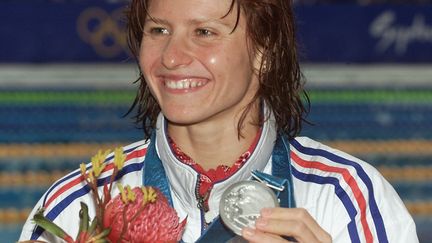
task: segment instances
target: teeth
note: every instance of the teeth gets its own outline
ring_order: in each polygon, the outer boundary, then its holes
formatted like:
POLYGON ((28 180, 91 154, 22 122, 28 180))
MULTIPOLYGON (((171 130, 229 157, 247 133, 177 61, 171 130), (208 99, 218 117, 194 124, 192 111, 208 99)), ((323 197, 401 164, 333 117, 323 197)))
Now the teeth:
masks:
POLYGON ((178 82, 176 86, 177 89, 183 89, 183 82, 178 82))
POLYGON ((190 82, 191 81, 187 80, 183 83, 183 87, 186 89, 190 88, 190 82))
POLYGON ((173 89, 186 89, 199 87, 204 85, 207 82, 200 81, 196 81, 188 79, 184 79, 186 80, 177 81, 169 80, 165 80, 165 84, 168 88, 173 89))

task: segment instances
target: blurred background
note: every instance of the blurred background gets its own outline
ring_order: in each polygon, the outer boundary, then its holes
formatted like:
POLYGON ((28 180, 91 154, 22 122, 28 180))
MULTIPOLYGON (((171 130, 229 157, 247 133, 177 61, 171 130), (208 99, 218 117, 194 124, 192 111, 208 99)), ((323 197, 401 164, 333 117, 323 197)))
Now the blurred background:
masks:
MULTIPOLYGON (((86 161, 101 148, 112 148, 142 139, 142 131, 136 128, 130 115, 124 117, 133 101, 137 84, 132 83, 137 77, 137 69, 127 50, 122 12, 127 0, 1 0, 0 5, 0 227, 1 242, 13 242, 17 240, 22 226, 31 208, 55 180, 70 171, 79 167, 79 163, 86 161)), ((386 0, 295 0, 302 65, 312 104, 309 119, 314 125, 305 126, 303 134, 362 158, 376 167, 393 185, 414 217, 421 242, 432 242, 432 131, 432 1, 386 0)))

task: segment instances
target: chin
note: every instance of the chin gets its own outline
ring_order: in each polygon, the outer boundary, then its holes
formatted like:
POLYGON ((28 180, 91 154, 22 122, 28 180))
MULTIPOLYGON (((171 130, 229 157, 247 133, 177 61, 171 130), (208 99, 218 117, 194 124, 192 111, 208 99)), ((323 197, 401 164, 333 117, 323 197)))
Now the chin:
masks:
POLYGON ((172 113, 168 112, 164 112, 164 115, 165 117, 170 123, 183 126, 192 125, 198 123, 199 123, 200 119, 190 113, 184 113, 174 112, 172 113))

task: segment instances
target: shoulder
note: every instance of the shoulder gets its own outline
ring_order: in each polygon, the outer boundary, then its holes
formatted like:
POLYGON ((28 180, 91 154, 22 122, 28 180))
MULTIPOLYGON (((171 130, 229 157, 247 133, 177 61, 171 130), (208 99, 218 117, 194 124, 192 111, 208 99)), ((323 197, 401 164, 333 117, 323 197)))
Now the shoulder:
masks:
MULTIPOLYGON (((22 236, 26 235, 24 230, 34 229, 34 225, 30 220, 35 212, 40 208, 44 208, 46 217, 56 223, 61 227, 67 228, 74 235, 78 225, 71 217, 76 218, 74 215, 78 215, 80 207, 80 202, 86 202, 89 206, 93 203, 88 185, 84 181, 79 169, 77 169, 58 180, 47 190, 33 210, 24 226, 22 236)), ((125 162, 122 170, 115 179, 123 184, 127 184, 131 186, 137 186, 142 185, 142 169, 149 142, 142 140, 123 147, 123 151, 126 156, 125 162)), ((114 153, 109 153, 105 160, 105 167, 98 179, 98 184, 100 189, 104 182, 108 181, 113 171, 114 166, 113 161, 114 157, 114 153)), ((38 228, 30 234, 32 234, 31 238, 35 240, 44 232, 38 228)), ((91 168, 91 163, 87 163, 87 169, 91 168)))
POLYGON ((306 173, 314 173, 321 172, 321 175, 334 176, 340 175, 344 176, 353 176, 366 183, 367 184, 373 180, 382 178, 381 177, 380 173, 372 166, 366 162, 356 157, 334 148, 333 148, 307 137, 297 137, 297 138, 290 140, 290 144, 291 158, 295 167, 306 173))
POLYGON ((353 156, 306 137, 298 137, 290 141, 290 155, 295 185, 304 193, 295 193, 300 202, 307 203, 316 200, 334 200, 336 204, 330 204, 329 206, 339 204, 351 212, 359 204, 363 205, 366 204, 366 198, 370 196, 373 197, 376 192, 375 183, 381 183, 382 177, 376 169, 367 163, 353 156))
POLYGON ((374 238, 380 241, 400 242, 404 239, 415 239, 415 227, 413 231, 413 222, 402 201, 393 188, 375 168, 366 162, 351 155, 306 137, 298 137, 290 141, 291 158, 295 188, 299 189, 294 192, 299 205, 310 209, 315 218, 331 233, 335 242, 352 241, 369 241, 374 238), (409 232, 402 236, 406 224, 410 224, 409 232), (400 237, 399 241, 389 240, 395 237, 400 237), (320 202, 321 206, 317 206, 316 202, 320 202))
POLYGON ((330 198, 335 198, 336 201, 340 201, 345 209, 361 207, 371 203, 371 207, 376 208, 377 202, 381 197, 381 193, 389 189, 393 191, 392 187, 375 168, 366 162, 356 157, 306 137, 298 137, 290 141, 290 155, 293 172, 293 177, 298 181, 297 185, 308 190, 315 190, 312 194, 316 194, 330 198), (317 193, 316 190, 326 190, 326 193, 317 193))
MULTIPOLYGON (((84 182, 79 169, 77 169, 55 182, 48 190, 45 196, 42 207, 49 208, 51 203, 59 197, 63 198, 67 195, 72 192, 77 192, 77 190, 84 190, 83 186, 85 186, 84 182)), ((122 177, 126 177, 132 172, 140 170, 142 167, 143 163, 147 150, 148 143, 144 141, 139 141, 123 147, 124 154, 127 154, 123 170, 122 177)), ((112 174, 114 165, 113 163, 114 153, 112 152, 107 155, 105 162, 105 167, 101 175, 100 174, 100 179, 108 178, 112 174)), ((91 168, 91 164, 90 162, 86 164, 87 169, 91 168)))

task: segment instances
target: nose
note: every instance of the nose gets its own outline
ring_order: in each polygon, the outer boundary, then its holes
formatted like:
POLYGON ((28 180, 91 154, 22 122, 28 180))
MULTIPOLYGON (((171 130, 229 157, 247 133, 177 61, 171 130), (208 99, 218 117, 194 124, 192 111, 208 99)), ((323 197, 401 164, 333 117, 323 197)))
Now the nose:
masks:
POLYGON ((189 65, 193 60, 191 55, 190 55, 188 46, 185 37, 175 36, 171 36, 167 42, 163 51, 162 56, 162 64, 168 69, 174 69, 185 66, 189 65))

